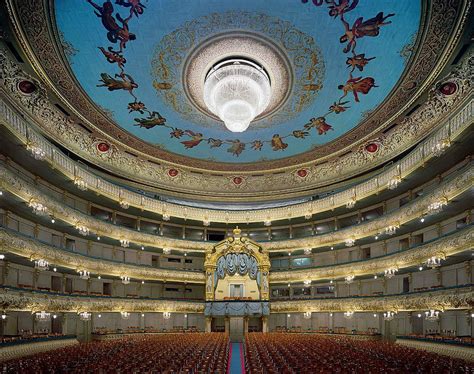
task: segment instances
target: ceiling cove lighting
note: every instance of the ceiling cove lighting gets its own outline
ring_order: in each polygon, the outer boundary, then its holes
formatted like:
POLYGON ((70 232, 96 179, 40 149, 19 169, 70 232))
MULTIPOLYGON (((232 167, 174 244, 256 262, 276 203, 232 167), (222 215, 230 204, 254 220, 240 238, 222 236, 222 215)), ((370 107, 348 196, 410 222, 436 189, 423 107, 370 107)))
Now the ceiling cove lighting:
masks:
POLYGON ((227 129, 233 132, 242 132, 246 130, 254 119, 266 109, 270 101, 272 91, 269 77, 262 67, 249 60, 243 59, 231 59, 220 62, 210 70, 205 79, 204 86, 204 101, 208 108, 223 121, 227 129))

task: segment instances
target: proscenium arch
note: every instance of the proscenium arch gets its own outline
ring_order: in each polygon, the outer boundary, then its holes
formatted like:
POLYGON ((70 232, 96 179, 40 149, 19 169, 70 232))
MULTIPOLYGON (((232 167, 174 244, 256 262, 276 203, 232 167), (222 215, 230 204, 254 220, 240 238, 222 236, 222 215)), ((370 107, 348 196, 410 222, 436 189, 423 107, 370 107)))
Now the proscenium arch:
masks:
MULTIPOLYGON (((206 257, 204 265, 206 273, 206 301, 211 301, 215 300, 215 288, 217 284, 218 278, 216 274, 218 267, 218 262, 220 258, 231 259, 236 259, 253 262, 255 258, 256 269, 251 270, 259 280, 258 284, 260 293, 260 300, 269 300, 269 278, 270 262, 268 252, 255 242, 245 237, 241 237, 241 230, 237 228, 233 230, 233 235, 222 241, 206 252, 206 257)), ((247 262, 246 275, 249 271, 247 262)), ((238 273, 237 268, 235 273, 238 273)))

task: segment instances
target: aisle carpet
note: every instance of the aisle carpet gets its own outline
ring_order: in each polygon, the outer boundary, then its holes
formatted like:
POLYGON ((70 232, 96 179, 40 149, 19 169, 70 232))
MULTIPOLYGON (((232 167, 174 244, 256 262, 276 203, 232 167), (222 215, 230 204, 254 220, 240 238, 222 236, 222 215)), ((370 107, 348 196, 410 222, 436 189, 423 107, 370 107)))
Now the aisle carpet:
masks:
POLYGON ((243 365, 243 354, 242 343, 231 343, 230 358, 229 373, 232 374, 245 374, 245 373, 243 365))

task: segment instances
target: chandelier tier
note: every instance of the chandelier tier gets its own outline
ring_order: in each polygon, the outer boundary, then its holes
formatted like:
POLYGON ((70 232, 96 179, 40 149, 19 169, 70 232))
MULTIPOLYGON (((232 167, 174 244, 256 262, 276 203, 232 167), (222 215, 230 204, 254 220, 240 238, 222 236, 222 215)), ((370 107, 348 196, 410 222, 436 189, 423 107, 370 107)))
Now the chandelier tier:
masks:
POLYGON ((242 132, 246 130, 254 119, 265 110, 270 101, 272 91, 269 77, 262 67, 248 60, 242 59, 230 59, 219 63, 213 67, 207 75, 204 84, 204 101, 208 108, 222 120, 227 128, 233 132, 242 132))

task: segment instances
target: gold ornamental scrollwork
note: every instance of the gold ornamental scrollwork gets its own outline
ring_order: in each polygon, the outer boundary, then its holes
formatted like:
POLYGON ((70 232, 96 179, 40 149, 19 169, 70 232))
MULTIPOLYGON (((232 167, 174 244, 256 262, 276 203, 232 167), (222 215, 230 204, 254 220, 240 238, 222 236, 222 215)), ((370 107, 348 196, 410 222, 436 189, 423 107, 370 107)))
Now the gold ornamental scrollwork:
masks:
POLYGON ((82 311, 95 312, 120 312, 124 311, 131 312, 161 312, 184 313, 204 313, 204 302, 164 300, 128 299, 109 297, 78 297, 53 294, 36 293, 27 290, 21 291, 16 289, 2 288, 0 291, 0 308, 4 310, 19 311, 39 311, 43 310, 51 312, 78 312, 82 311))
MULTIPOLYGON (((473 186, 474 174, 474 169, 471 162, 447 180, 438 185, 432 192, 420 197, 398 209, 373 220, 364 222, 356 226, 351 226, 346 228, 316 236, 295 239, 272 241, 259 244, 262 248, 269 252, 280 252, 306 248, 313 248, 341 243, 350 238, 355 240, 380 233, 391 223, 400 225, 420 217, 427 212, 430 204, 444 198, 450 201, 473 186)), ((96 232, 108 237, 118 240, 125 238, 130 242, 162 248, 170 248, 190 252, 209 252, 213 247, 212 243, 200 241, 183 240, 148 234, 124 227, 119 227, 90 216, 68 206, 45 193, 29 182, 24 179, 0 162, 0 186, 26 202, 34 198, 48 209, 49 213, 74 226, 79 222, 87 226, 91 232, 96 232)))
POLYGON ((411 294, 395 295, 388 295, 377 297, 356 297, 332 298, 312 300, 275 301, 271 303, 271 313, 324 312, 343 312, 348 311, 359 312, 414 311, 433 310, 472 309, 474 305, 474 287, 470 286, 428 291, 411 294))

